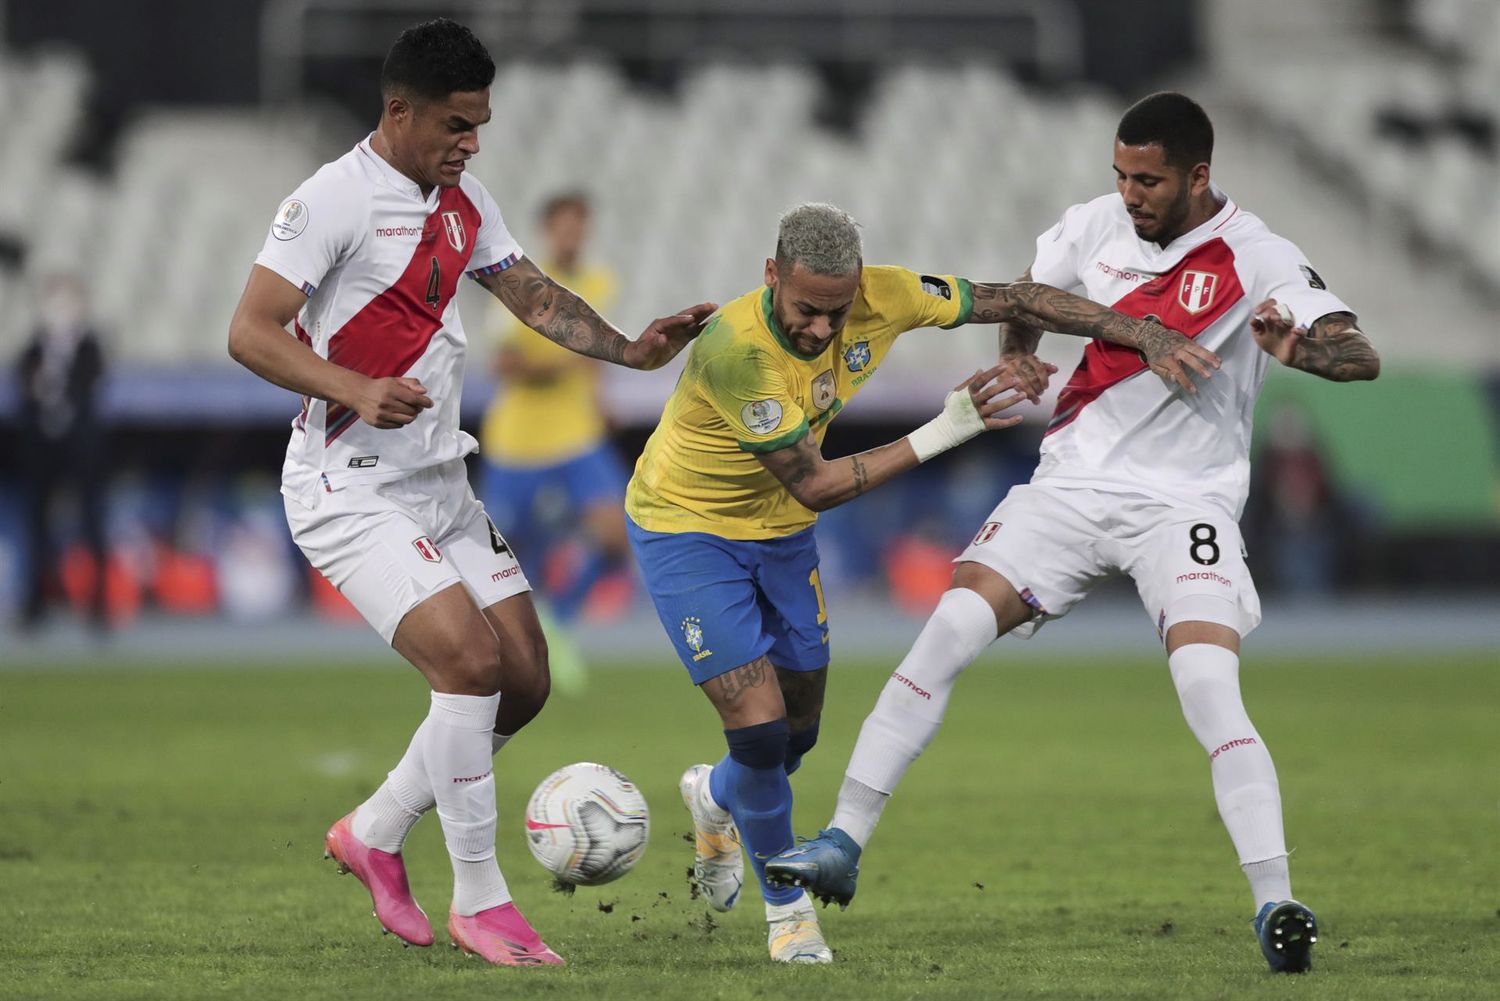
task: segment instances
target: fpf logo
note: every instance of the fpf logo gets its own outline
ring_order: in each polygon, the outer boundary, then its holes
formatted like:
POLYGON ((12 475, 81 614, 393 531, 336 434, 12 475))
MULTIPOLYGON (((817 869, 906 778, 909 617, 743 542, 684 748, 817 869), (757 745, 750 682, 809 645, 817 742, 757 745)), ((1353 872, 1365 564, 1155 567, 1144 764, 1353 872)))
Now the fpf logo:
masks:
POLYGON ((871 361, 871 352, 867 341, 859 341, 847 348, 843 357, 849 372, 858 372, 865 368, 871 361))
POLYGON ((1189 270, 1184 272, 1179 291, 1179 303, 1191 314, 1197 314, 1207 309, 1212 305, 1218 280, 1217 275, 1208 272, 1189 270))
POLYGON ((695 663, 711 655, 712 651, 704 648, 704 635, 701 625, 701 618, 694 616, 690 616, 683 619, 682 626, 685 641, 694 654, 693 659, 695 663))

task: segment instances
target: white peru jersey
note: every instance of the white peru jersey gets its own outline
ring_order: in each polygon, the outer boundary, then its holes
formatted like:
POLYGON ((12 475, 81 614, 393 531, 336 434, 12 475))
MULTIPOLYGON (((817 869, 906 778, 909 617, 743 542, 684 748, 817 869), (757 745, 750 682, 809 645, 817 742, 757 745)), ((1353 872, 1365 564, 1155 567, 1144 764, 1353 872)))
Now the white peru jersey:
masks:
POLYGON ((1121 198, 1114 193, 1068 209, 1058 224, 1038 238, 1031 274, 1035 281, 1069 290, 1080 287, 1088 298, 1135 317, 1153 316, 1219 355, 1223 367, 1192 396, 1153 375, 1138 351, 1098 340, 1089 342, 1079 365, 1062 391, 1043 443, 1034 482, 1137 492, 1188 505, 1210 504, 1238 519, 1247 496, 1252 415, 1270 358, 1257 346, 1248 323, 1255 305, 1270 297, 1289 307, 1299 325, 1349 308, 1330 291, 1299 249, 1216 191, 1225 204, 1213 218, 1163 248, 1137 238, 1121 198))
POLYGON ((390 480, 467 455, 478 443, 458 426, 467 341, 454 297, 461 274, 477 276, 508 268, 523 252, 507 229, 496 204, 481 183, 465 173, 458 188, 435 187, 425 198, 417 185, 372 150, 368 138, 339 159, 324 166, 280 205, 256 263, 278 274, 310 297, 295 319, 295 333, 321 357, 374 378, 406 376, 420 380, 435 404, 401 429, 379 430, 361 421, 355 412, 337 404, 304 398, 302 412, 294 419, 283 471, 282 493, 308 501, 318 490, 331 492, 357 480, 390 480))

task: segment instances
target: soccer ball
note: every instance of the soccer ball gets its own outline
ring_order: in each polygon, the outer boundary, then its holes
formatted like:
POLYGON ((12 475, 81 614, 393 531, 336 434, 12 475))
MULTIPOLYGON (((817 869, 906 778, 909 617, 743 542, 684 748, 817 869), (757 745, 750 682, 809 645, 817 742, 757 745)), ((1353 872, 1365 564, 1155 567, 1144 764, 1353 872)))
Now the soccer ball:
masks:
POLYGON ((591 886, 609 883, 630 870, 646 852, 649 830, 648 806, 636 786, 617 770, 601 764, 582 762, 562 767, 543 780, 529 799, 525 821, 529 847, 535 858, 563 884, 591 886))

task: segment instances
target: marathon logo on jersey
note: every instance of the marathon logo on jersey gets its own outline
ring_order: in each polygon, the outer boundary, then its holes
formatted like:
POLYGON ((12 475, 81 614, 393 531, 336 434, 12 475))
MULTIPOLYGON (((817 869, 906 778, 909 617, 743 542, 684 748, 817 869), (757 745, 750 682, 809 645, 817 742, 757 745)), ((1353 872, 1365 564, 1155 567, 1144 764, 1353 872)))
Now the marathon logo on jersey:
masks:
POLYGON ((820 410, 827 410, 833 403, 836 391, 836 385, 833 371, 831 369, 822 373, 814 379, 811 388, 813 405, 820 410))
POLYGON ((1197 315, 1211 307, 1218 282, 1218 276, 1209 272, 1189 270, 1183 273, 1179 290, 1178 301, 1188 313, 1197 315))
POLYGON ((1307 280, 1310 287, 1316 290, 1327 290, 1327 285, 1318 273, 1309 265, 1299 265, 1299 269, 1304 275, 1307 280))
POLYGON ((746 427, 753 433, 763 435, 775 431, 781 424, 783 413, 781 404, 775 400, 767 399, 749 402, 742 408, 741 417, 746 427))
POLYGON ((456 211, 444 211, 441 216, 444 229, 448 242, 455 251, 462 252, 466 245, 466 232, 460 214, 456 211))
POLYGON ((974 538, 972 544, 975 545, 982 545, 992 540, 1002 526, 1002 522, 992 521, 984 524, 974 538))
POLYGON ((348 468, 355 469, 360 469, 373 468, 377 466, 379 460, 379 456, 357 456, 351 458, 348 463, 348 468))
POLYGON ((510 578, 520 573, 521 569, 519 565, 515 565, 494 573, 490 577, 491 582, 499 582, 510 578))
POLYGON ((846 349, 843 356, 847 368, 851 373, 859 372, 869 364, 872 358, 868 340, 857 342, 846 349))
POLYGON ((428 562, 437 563, 442 561, 442 555, 436 546, 429 537, 423 536, 413 540, 412 544, 422 558, 428 562))
POLYGON ((690 616, 683 619, 682 626, 685 642, 693 653, 693 661, 697 662, 712 655, 712 650, 704 648, 705 637, 701 625, 701 618, 694 616, 690 616))
POLYGON ((952 300, 952 289, 948 282, 941 278, 922 274, 920 281, 922 291, 929 295, 947 300, 952 300))
POLYGON ((294 197, 285 201, 279 208, 272 225, 272 233, 279 241, 288 241, 297 237, 305 230, 309 216, 307 205, 294 197))

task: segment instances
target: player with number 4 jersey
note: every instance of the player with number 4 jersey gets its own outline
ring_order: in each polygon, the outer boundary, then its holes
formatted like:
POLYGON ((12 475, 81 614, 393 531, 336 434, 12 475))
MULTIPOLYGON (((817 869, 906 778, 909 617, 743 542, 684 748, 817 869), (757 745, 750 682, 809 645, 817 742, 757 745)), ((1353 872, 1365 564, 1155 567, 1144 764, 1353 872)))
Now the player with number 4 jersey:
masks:
MULTIPOLYGON (((692 348, 687 365, 627 489, 628 533, 656 609, 679 657, 719 714, 730 750, 717 765, 688 768, 679 786, 697 828, 695 882, 709 906, 727 911, 738 899, 742 881, 741 838, 759 876, 767 859, 791 845, 789 775, 816 742, 829 656, 829 631, 813 531, 817 512, 843 503, 987 429, 1007 427, 1020 420, 1001 413, 1044 390, 1048 366, 1003 364, 968 378, 947 396, 941 415, 897 442, 842 459, 825 460, 820 447, 828 425, 879 368, 895 339, 908 330, 1023 318, 1085 335, 1186 340, 1150 320, 1131 317, 1039 283, 976 283, 950 275, 920 275, 899 267, 863 266, 856 224, 832 205, 800 205, 781 219, 776 256, 765 264, 765 286, 724 305, 692 348)), ((762 878, 772 959, 820 964, 832 960, 807 897, 800 889, 767 885, 762 878)))
MULTIPOLYGON (((1132 316, 1155 318, 1185 337, 1150 329, 1141 338, 1095 337, 1059 397, 1033 481, 1010 491, 957 560, 953 582, 862 726, 829 828, 766 865, 769 879, 847 904, 854 894, 859 859, 891 792, 938 730, 957 677, 999 634, 1032 635, 1044 622, 1064 616, 1101 579, 1130 576, 1162 641, 1187 723, 1208 756, 1218 808, 1251 885, 1261 948, 1274 971, 1305 971, 1317 930, 1311 911, 1291 897, 1278 782, 1268 751, 1243 707, 1238 678, 1240 641, 1260 622, 1260 605, 1246 564, 1237 523, 1248 490, 1250 419, 1270 359, 1336 381, 1376 378, 1379 360, 1349 311, 1292 243, 1275 235, 1209 181, 1213 128, 1200 106, 1180 94, 1162 93, 1138 101, 1121 119, 1113 148, 1118 193, 1073 207, 1040 239, 1027 279, 1085 291, 1089 298, 1132 316)), ((1034 352, 1045 325, 1013 319, 1001 324, 1001 357, 1020 372, 1039 365, 1034 352)))
POLYGON ((325 852, 368 888, 380 925, 410 945, 431 945, 434 931, 411 893, 401 852, 410 829, 429 811, 438 814, 455 879, 448 926, 454 945, 502 966, 561 964, 520 913, 497 863, 494 754, 541 710, 550 690, 546 646, 520 565, 469 487, 464 458, 476 442, 458 426, 467 341, 454 295, 464 275, 478 282, 538 333, 577 353, 639 368, 659 368, 698 334, 712 303, 657 321, 633 342, 523 256, 486 189, 465 171, 478 149, 478 129, 489 120, 494 63, 469 29, 441 17, 403 31, 387 55, 381 76, 382 114, 376 131, 301 185, 277 210, 229 329, 230 354, 259 376, 303 395, 283 466, 282 493, 291 534, 308 559, 423 676, 432 689, 428 711, 403 756, 372 796, 327 830, 325 852))

